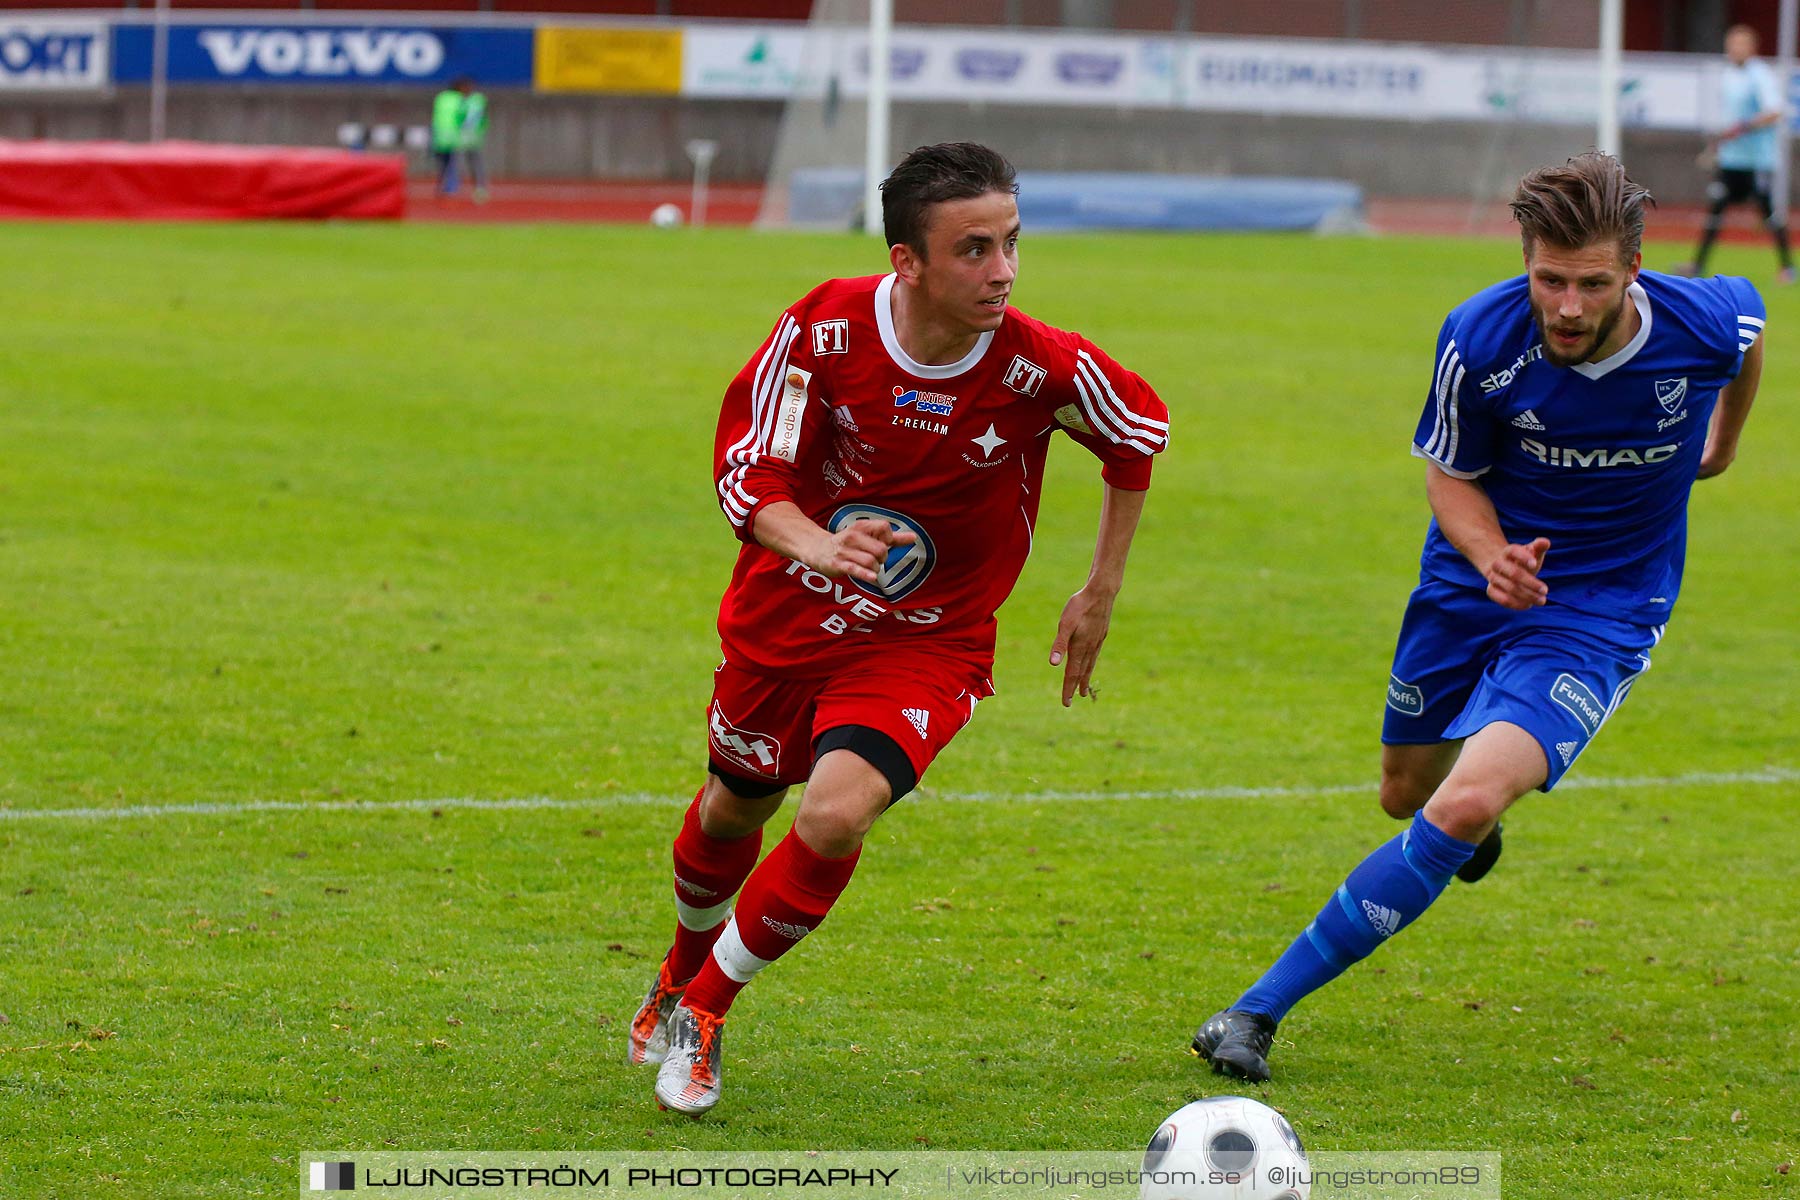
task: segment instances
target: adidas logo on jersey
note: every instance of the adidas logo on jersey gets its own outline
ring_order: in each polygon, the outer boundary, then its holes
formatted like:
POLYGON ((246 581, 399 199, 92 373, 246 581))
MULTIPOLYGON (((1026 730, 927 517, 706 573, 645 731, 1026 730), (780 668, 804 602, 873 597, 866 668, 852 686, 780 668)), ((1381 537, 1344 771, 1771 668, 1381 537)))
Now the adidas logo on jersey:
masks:
POLYGON ((715 897, 718 893, 714 890, 706 888, 686 880, 675 874, 674 881, 677 886, 690 895, 700 898, 715 897))
POLYGON ((778 921, 764 914, 761 918, 763 924, 772 931, 781 936, 797 942, 811 932, 810 928, 801 925, 778 921))
POLYGON ((1557 743, 1556 748, 1561 757, 1565 767, 1571 763, 1581 743, 1575 741, 1565 741, 1557 743))
POLYGON ((1533 411, 1528 409, 1524 412, 1513 417, 1510 424, 1520 429, 1543 432, 1546 428, 1533 411))
POLYGON ((1374 928, 1383 939, 1390 937, 1398 930, 1400 923, 1400 914, 1389 908, 1364 899, 1362 906, 1366 916, 1374 928))
POLYGON ((930 713, 926 710, 915 708, 903 709, 903 714, 909 721, 922 739, 926 738, 930 713))

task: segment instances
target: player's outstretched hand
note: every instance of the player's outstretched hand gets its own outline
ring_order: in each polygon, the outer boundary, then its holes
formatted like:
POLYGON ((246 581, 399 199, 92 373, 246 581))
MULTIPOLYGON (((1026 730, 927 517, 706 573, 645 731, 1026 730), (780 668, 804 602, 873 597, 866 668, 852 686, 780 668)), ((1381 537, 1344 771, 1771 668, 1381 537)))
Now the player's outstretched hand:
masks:
POLYGON ((1108 633, 1114 598, 1110 594, 1090 592, 1084 588, 1072 596, 1063 610, 1049 659, 1051 666, 1064 665, 1062 705, 1069 708, 1075 695, 1092 696, 1091 677, 1102 645, 1108 633))
POLYGON ((865 519, 854 522, 836 533, 826 535, 807 565, 829 577, 836 578, 847 576, 868 583, 877 583, 879 571, 891 546, 912 544, 918 535, 908 530, 897 530, 885 520, 865 519))
POLYGON ((1488 583, 1487 594, 1495 602, 1511 610, 1524 611, 1547 603, 1548 585, 1538 576, 1551 544, 1548 539, 1540 537, 1527 544, 1510 544, 1494 559, 1485 572, 1488 583))

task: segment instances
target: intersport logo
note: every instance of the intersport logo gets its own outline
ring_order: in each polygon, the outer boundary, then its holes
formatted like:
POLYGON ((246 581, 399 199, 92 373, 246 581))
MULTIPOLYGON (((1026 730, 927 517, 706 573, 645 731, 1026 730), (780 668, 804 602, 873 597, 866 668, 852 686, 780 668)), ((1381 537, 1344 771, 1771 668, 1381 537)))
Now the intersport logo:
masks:
POLYGON ((264 75, 318 77, 379 77, 390 72, 428 78, 443 66, 447 52, 441 38, 425 30, 362 29, 252 30, 213 29, 203 31, 196 38, 222 77, 244 76, 253 66, 264 75))
POLYGON ((87 88, 103 86, 109 77, 106 28, 97 22, 64 21, 0 21, 0 90, 87 88))
POLYGON ((84 77, 89 71, 99 37, 90 33, 41 33, 31 29, 0 28, 0 75, 13 76, 84 77))

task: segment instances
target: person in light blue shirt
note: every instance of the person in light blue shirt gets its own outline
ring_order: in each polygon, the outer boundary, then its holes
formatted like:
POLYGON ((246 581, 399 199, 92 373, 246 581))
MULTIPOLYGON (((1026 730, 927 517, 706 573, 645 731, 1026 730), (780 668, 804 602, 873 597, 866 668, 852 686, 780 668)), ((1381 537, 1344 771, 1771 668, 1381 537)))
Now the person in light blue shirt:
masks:
POLYGON ((1765 307, 1755 288, 1740 277, 1692 279, 1640 270, 1646 193, 1612 156, 1591 152, 1524 177, 1511 204, 1521 228, 1526 274, 1489 287, 1452 309, 1442 327, 1412 453, 1424 460, 1431 521, 1386 687, 1380 801, 1385 813, 1409 825, 1355 868, 1310 924, 1248 992, 1202 1025, 1192 1045, 1217 1071, 1263 1082, 1276 1025, 1296 1002, 1331 981, 1419 917, 1456 878, 1475 883, 1500 857, 1499 818, 1524 795, 1554 788, 1626 700, 1662 637, 1682 583, 1690 487, 1731 465, 1761 377, 1765 307))
POLYGON ((1706 261, 1720 230, 1726 208, 1753 199, 1774 239, 1780 263, 1780 282, 1793 283, 1795 276, 1786 229, 1786 213, 1775 213, 1770 192, 1778 151, 1777 127, 1784 113, 1782 92, 1774 71, 1756 56, 1759 36, 1751 26, 1739 24, 1726 33, 1725 48, 1728 64, 1721 77, 1721 109, 1728 124, 1709 140, 1707 153, 1715 156, 1716 176, 1708 190, 1709 209, 1693 265, 1681 273, 1699 275, 1705 272, 1706 261))

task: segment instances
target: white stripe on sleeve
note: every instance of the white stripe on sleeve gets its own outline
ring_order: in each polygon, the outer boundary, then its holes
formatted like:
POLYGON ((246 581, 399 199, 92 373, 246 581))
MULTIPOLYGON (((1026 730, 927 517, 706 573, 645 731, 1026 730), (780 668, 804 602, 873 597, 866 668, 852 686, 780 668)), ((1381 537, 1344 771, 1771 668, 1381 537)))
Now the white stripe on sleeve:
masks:
POLYGON ((747 470, 761 458, 773 430, 777 398, 793 343, 800 333, 800 327, 790 315, 784 313, 753 375, 751 419, 746 432, 726 451, 725 464, 732 468, 719 482, 721 503, 734 525, 742 527, 756 501, 742 486, 747 470))
POLYGON ((754 463, 760 456, 760 451, 767 441, 774 399, 785 371, 790 347, 799 330, 792 318, 784 314, 759 364, 753 380, 751 422, 746 434, 727 452, 727 461, 736 464, 754 463))
POLYGON ((1459 397, 1461 384, 1466 373, 1464 366, 1459 362, 1456 367, 1453 382, 1448 389, 1449 394, 1448 409, 1450 416, 1450 437, 1446 462, 1455 463, 1460 440, 1459 397))
POLYGON ((1102 416, 1103 409, 1096 397, 1090 384, 1078 373, 1075 380, 1080 406, 1091 428, 1114 444, 1129 446, 1145 454, 1153 454, 1156 450, 1152 446, 1131 436, 1111 423, 1111 416, 1102 416))
POLYGON ((1450 389, 1449 384, 1460 364, 1460 357, 1452 340, 1446 348, 1434 386, 1436 401, 1436 419, 1432 436, 1427 441, 1425 449, 1433 458, 1439 457, 1449 438, 1451 420, 1448 410, 1450 389))
POLYGON ((1115 444, 1129 446, 1147 455, 1155 453, 1166 444, 1168 423, 1135 412, 1118 396, 1094 359, 1084 351, 1079 351, 1077 359, 1075 381, 1081 408, 1091 427, 1115 444))

